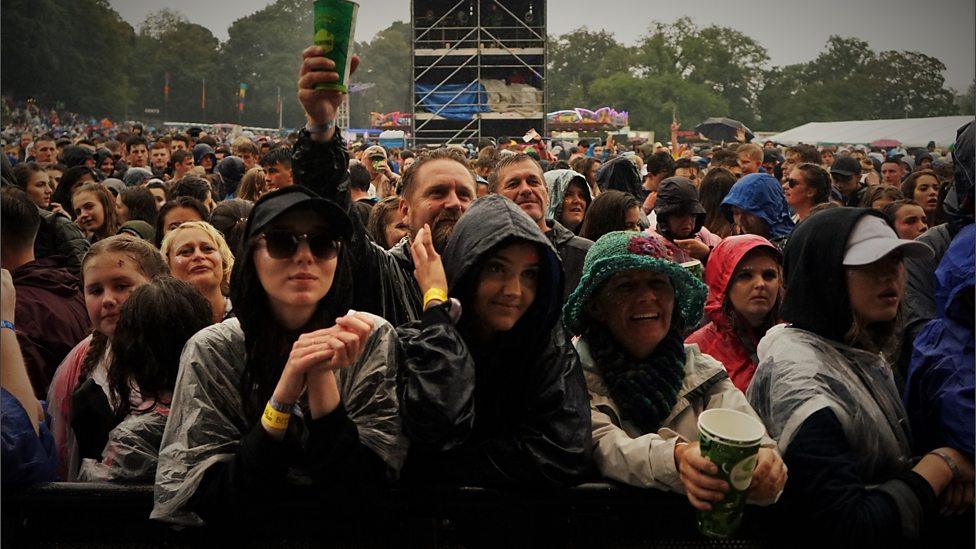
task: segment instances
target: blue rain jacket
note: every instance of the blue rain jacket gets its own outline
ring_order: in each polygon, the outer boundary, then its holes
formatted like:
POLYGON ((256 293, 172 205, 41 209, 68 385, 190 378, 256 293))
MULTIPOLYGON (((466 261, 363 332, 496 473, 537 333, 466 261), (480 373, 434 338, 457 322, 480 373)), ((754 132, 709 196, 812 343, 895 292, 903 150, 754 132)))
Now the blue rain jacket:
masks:
POLYGON ((794 228, 794 224, 790 216, 790 212, 780 182, 767 173, 754 173, 743 177, 734 184, 721 204, 721 208, 729 221, 733 222, 731 207, 735 206, 754 215, 766 223, 770 231, 770 239, 777 239, 789 236, 794 228))

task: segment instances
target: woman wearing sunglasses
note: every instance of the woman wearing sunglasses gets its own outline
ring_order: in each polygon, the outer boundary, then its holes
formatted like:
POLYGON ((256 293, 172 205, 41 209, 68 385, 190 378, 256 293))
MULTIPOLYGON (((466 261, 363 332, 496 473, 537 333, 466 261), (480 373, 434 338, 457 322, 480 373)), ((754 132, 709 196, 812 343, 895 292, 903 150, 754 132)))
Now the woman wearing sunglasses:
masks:
POLYGON ((785 194, 787 203, 793 212, 792 218, 794 223, 798 223, 810 215, 813 208, 817 205, 828 201, 830 197, 831 185, 829 174, 819 165, 811 163, 804 163, 792 169, 786 182, 785 194))
POLYGON ((316 492, 341 497, 345 506, 352 496, 366 493, 398 471, 405 449, 401 439, 395 385, 395 332, 390 324, 376 316, 348 311, 351 283, 343 244, 352 232, 350 219, 338 206, 298 185, 264 195, 255 205, 247 223, 242 254, 234 266, 230 292, 238 316, 202 330, 187 343, 183 353, 170 416, 161 447, 152 517, 178 523, 237 523, 256 516, 270 503, 285 500, 294 484, 314 484, 316 492))

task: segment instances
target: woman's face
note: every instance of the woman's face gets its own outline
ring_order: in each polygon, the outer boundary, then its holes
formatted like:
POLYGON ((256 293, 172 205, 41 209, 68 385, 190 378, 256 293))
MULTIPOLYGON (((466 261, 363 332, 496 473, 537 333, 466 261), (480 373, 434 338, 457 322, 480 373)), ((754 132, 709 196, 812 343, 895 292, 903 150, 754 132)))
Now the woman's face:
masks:
POLYGON ((935 177, 926 175, 917 179, 913 197, 913 200, 920 205, 927 215, 931 215, 938 207, 938 181, 935 177))
POLYGON ((511 329, 524 314, 532 303, 536 295, 540 268, 538 251, 534 245, 523 243, 518 243, 503 247, 488 258, 480 273, 477 289, 475 293, 473 308, 475 315, 485 328, 491 332, 505 332, 511 329))
POLYGON ((52 193, 50 185, 50 178, 45 171, 40 171, 33 173, 25 190, 28 197, 34 204, 40 208, 45 209, 50 205, 52 193))
POLYGON ((106 156, 102 161, 99 168, 106 176, 111 176, 115 169, 115 159, 111 156, 106 156))
POLYGON ((190 221, 203 221, 200 215, 195 209, 181 207, 177 207, 168 211, 164 218, 162 225, 163 232, 163 236, 183 223, 190 221))
POLYGON ((753 327, 757 327, 763 324, 771 310, 775 306, 782 282, 779 264, 770 253, 762 251, 755 251, 748 254, 740 261, 732 277, 726 290, 728 299, 734 309, 753 327))
POLYGON ((166 201, 166 195, 164 189, 156 188, 149 188, 149 190, 152 194, 154 198, 156 206, 157 212, 166 201))
POLYGON ((919 205, 910 205, 901 206, 895 214, 895 229, 899 238, 913 240, 925 232, 928 228, 927 221, 927 217, 923 209, 919 205))
POLYGON ((106 213, 102 204, 94 192, 85 191, 83 192, 75 193, 72 198, 72 207, 75 212, 77 225, 83 230, 90 234, 100 230, 104 224, 106 213))
POLYGON ((638 206, 634 206, 627 209, 624 216, 624 226, 622 230, 633 231, 640 231, 640 214, 638 206))
POLYGON ((290 241, 289 236, 308 235, 309 240, 331 239, 328 225, 312 212, 308 210, 297 210, 284 214, 274 221, 259 240, 253 258, 259 279, 273 308, 279 315, 298 309, 314 308, 328 292, 333 281, 337 264, 336 247, 328 248, 332 251, 321 258, 313 255, 308 240, 300 240, 293 254, 283 258, 283 248, 275 246, 275 242, 290 241))
POLYGON ((604 324, 613 335, 616 342, 625 348, 632 357, 642 359, 650 356, 669 331, 674 305, 674 289, 667 275, 639 269, 619 271, 609 279, 591 302, 589 313, 593 319, 604 324))
POLYGON ((591 166, 586 175, 588 181, 592 186, 596 181, 596 173, 601 165, 601 164, 598 160, 597 162, 593 162, 591 166))
POLYGON ((896 250, 873 263, 867 265, 854 267, 845 267, 848 295, 853 312, 859 316, 865 324, 891 321, 897 315, 899 304, 903 294, 904 280, 904 271, 900 252, 896 250))
POLYGON ((562 208, 562 224, 570 230, 574 230, 582 223, 587 206, 584 191, 580 188, 579 183, 575 182, 567 186, 564 196, 562 208))
POLYGON ((111 338, 114 334, 121 307, 135 288, 149 281, 136 262, 128 254, 108 252, 97 255, 85 263, 83 269, 84 293, 86 308, 94 329, 111 338))
POLYGON ((403 216, 400 214, 398 209, 392 209, 386 213, 384 228, 384 233, 386 249, 390 249, 398 243, 409 234, 408 228, 404 222, 403 216))
POLYGON ((223 277, 223 259, 217 246, 206 232, 197 228, 187 228, 179 231, 174 237, 171 243, 167 259, 172 274, 175 278, 188 282, 204 295, 220 287, 223 277))

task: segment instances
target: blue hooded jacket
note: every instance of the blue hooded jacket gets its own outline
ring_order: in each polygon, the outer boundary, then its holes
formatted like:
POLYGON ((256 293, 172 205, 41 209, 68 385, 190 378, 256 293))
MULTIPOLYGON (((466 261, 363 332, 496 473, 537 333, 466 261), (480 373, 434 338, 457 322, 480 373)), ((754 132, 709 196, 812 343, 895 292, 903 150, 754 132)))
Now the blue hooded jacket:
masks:
POLYGON ((770 232, 769 236, 770 240, 786 237, 792 233, 794 226, 780 182, 767 173, 754 173, 743 177, 734 184, 720 206, 729 222, 734 222, 731 207, 737 207, 752 214, 766 223, 770 232))
POLYGON ((943 446, 953 447, 973 459, 976 436, 974 429, 976 409, 974 405, 975 378, 974 331, 972 297, 976 280, 974 249, 976 245, 976 225, 970 224, 961 230, 947 250, 935 273, 937 317, 923 327, 915 340, 905 388, 904 401, 918 450, 924 452, 943 446))

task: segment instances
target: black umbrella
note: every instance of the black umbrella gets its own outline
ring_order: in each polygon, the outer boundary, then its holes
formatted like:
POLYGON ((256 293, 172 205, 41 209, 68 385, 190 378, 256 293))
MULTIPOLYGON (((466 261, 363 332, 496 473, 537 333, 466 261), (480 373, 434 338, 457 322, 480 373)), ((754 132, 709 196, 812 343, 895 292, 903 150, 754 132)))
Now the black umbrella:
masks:
POLYGON ((720 117, 714 117, 707 119, 695 127, 695 131, 703 135, 710 140, 715 141, 737 141, 737 134, 740 130, 744 130, 747 141, 751 141, 755 136, 745 125, 738 121, 733 119, 720 117))

